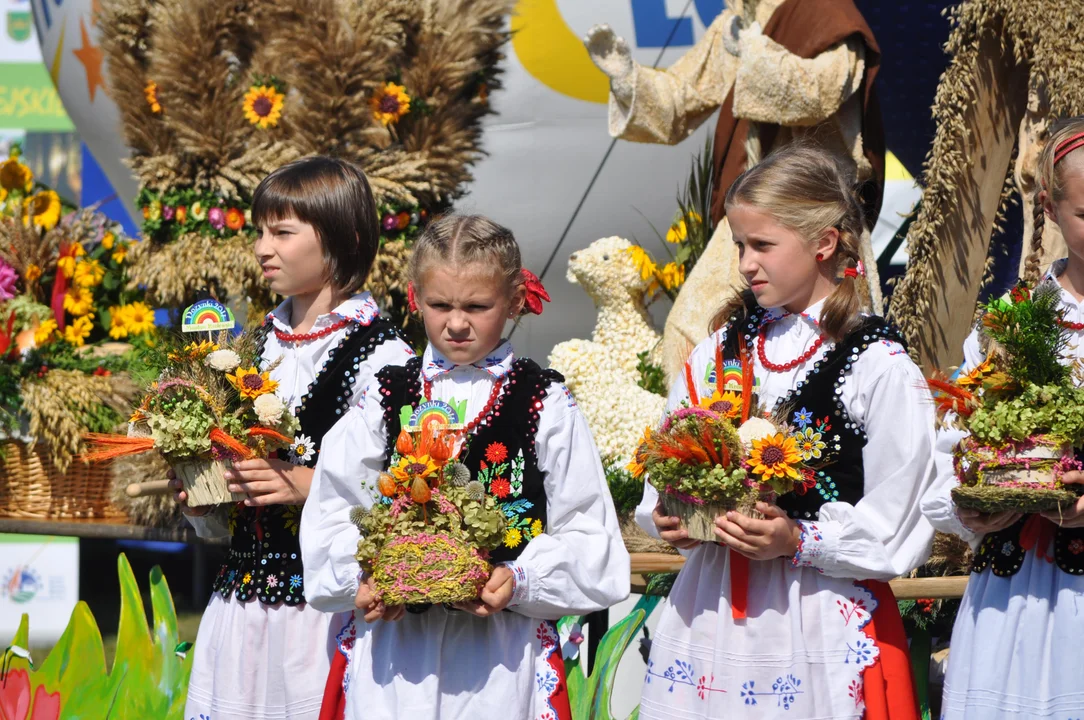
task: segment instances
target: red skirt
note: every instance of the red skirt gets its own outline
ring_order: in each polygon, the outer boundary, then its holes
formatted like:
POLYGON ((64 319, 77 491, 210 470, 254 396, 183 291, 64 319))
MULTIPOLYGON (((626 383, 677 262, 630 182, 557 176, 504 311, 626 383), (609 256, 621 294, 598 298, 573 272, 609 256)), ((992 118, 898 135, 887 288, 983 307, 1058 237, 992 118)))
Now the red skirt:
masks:
POLYGON ((870 580, 859 583, 873 594, 878 604, 868 624, 864 630, 874 641, 879 649, 879 656, 875 663, 864 670, 863 685, 865 705, 865 720, 920 720, 912 675, 908 643, 896 599, 889 585, 881 581, 870 580))

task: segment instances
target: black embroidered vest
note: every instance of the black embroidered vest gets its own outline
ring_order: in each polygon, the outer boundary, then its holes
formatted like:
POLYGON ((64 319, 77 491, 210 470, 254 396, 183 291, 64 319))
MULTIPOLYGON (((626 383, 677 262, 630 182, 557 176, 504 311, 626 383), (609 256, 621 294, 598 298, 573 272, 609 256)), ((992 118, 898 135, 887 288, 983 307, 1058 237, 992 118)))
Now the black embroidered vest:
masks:
MULTIPOLYGON (((862 451, 868 441, 864 429, 850 417, 841 399, 842 385, 861 354, 873 344, 885 340, 903 344, 896 331, 881 317, 866 316, 859 327, 825 353, 790 393, 779 399, 773 411, 785 419, 794 429, 796 439, 804 460, 815 469, 812 487, 801 486, 776 499, 776 504, 794 520, 815 520, 822 505, 829 502, 857 503, 864 496, 864 472, 862 451)), ((728 327, 723 348, 724 359, 739 361, 739 332, 744 335, 748 348, 753 349, 766 310, 757 308, 736 332, 733 325, 728 327)))
MULTIPOLYGON (((1014 575, 1019 571, 1027 551, 1021 544, 1021 533, 1029 516, 1025 516, 1013 525, 1000 531, 985 535, 972 560, 971 572, 980 573, 988 567, 999 577, 1006 577, 1014 575)), ((1057 527, 1054 532, 1053 547, 1054 561, 1061 570, 1073 575, 1084 575, 1084 528, 1067 528, 1057 527)), ((1050 547, 1041 549, 1049 556, 1050 547)))
MULTIPOLYGON (((535 448, 535 438, 544 398, 551 384, 563 382, 563 377, 555 371, 542 369, 530 359, 518 359, 512 365, 499 396, 491 411, 481 421, 458 458, 470 471, 472 479, 482 483, 487 493, 497 499, 508 523, 504 543, 489 555, 494 564, 514 560, 528 543, 545 530, 547 519, 547 498, 535 448)), ((388 437, 389 455, 385 462, 385 469, 391 464, 396 439, 400 431, 400 409, 405 406, 417 407, 423 400, 420 373, 422 357, 410 359, 405 366, 388 366, 378 372, 388 437)))
MULTIPOLYGON (((293 606, 304 602, 303 575, 299 541, 301 505, 274 505, 257 508, 246 507, 239 503, 229 507, 231 539, 229 554, 213 583, 213 589, 226 598, 235 593, 238 600, 246 601, 256 596, 263 604, 276 605, 281 602, 293 606)), ((398 332, 388 320, 378 316, 369 326, 354 325, 333 348, 295 412, 301 425, 292 448, 280 451, 279 457, 307 467, 315 467, 323 437, 348 409, 359 369, 377 346, 396 337, 398 332)), ((259 329, 261 348, 271 325, 266 324, 259 329)))

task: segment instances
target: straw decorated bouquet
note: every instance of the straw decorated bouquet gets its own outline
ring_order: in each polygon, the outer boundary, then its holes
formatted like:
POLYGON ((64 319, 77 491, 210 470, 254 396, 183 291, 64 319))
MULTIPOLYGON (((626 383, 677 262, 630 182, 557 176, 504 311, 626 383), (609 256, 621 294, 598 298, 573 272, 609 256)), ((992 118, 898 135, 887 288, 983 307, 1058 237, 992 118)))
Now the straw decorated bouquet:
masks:
MULTIPOLYGON (((276 394, 277 384, 266 370, 260 370, 260 344, 254 332, 233 336, 226 330, 214 334, 207 330, 208 340, 164 342, 145 357, 150 373, 158 376, 147 384, 146 391, 130 421, 127 435, 90 434, 86 437, 91 447, 85 458, 94 461, 158 450, 183 482, 190 506, 214 505, 245 498, 228 492, 223 472, 234 461, 262 457, 291 446, 299 422, 281 397, 276 394)), ((201 315, 222 321, 203 322, 200 327, 233 327, 233 319, 228 310, 211 299, 191 306, 184 316, 201 315)))
POLYGON ((645 476, 659 492, 663 513, 680 518, 692 539, 711 541, 717 540, 714 530, 716 517, 731 510, 753 517, 762 517, 754 508, 759 500, 769 501, 800 486, 812 484, 813 467, 809 462, 820 456, 819 429, 812 427, 808 439, 804 430, 793 429, 776 417, 759 416, 750 363, 746 358, 740 372, 718 372, 716 389, 712 396, 699 400, 694 397, 689 405, 678 408, 669 414, 658 429, 648 427, 628 469, 637 477, 645 476))
POLYGON ((982 364, 950 381, 936 378, 928 380, 944 422, 969 434, 954 447, 953 468, 960 485, 951 492, 958 507, 988 512, 1009 511, 1032 513, 1063 508, 1075 503, 1079 495, 1060 481, 1065 472, 1082 467, 1072 449, 1084 439, 1084 391, 1073 381, 1080 368, 1062 363, 1069 335, 1059 305, 1059 287, 1053 283, 1043 283, 1032 292, 1021 283, 1005 298, 994 300, 985 306, 980 331, 988 353, 982 364))
POLYGON ((461 435, 452 425, 428 424, 424 427, 405 424, 397 439, 388 472, 380 474, 377 489, 382 500, 367 511, 358 510, 353 518, 362 535, 356 556, 362 568, 373 577, 378 595, 388 604, 451 603, 476 599, 490 576, 489 552, 501 544, 507 522, 494 497, 486 493, 483 483, 472 478, 469 469, 457 460, 461 435))

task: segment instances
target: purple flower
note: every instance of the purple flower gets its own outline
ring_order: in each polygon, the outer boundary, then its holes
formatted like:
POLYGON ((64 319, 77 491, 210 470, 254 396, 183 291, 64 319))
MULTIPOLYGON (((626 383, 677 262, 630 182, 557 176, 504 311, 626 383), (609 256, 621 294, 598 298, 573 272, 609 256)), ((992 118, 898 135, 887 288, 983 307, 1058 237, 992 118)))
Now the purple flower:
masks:
POLYGON ((162 206, 162 218, 167 221, 173 220, 175 213, 175 208, 171 206, 162 206))
POLYGON ((18 278, 18 274, 14 268, 2 260, 0 260, 0 300, 6 300, 14 298, 16 294, 16 285, 18 278))
POLYGON ((397 228, 397 218, 394 214, 389 214, 384 216, 382 223, 382 226, 385 231, 391 231, 397 228))
POLYGON ((208 222, 216 229, 221 230, 225 225, 225 211, 221 208, 216 207, 210 209, 208 213, 208 222))

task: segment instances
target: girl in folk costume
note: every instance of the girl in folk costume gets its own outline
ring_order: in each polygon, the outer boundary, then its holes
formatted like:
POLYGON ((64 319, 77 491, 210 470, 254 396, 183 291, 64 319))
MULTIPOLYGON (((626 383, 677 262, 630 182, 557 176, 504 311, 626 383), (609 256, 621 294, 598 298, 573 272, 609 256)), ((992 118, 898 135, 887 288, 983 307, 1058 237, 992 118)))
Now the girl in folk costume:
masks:
MULTIPOLYGON (((952 450, 964 433, 949 428, 939 432, 937 443, 938 481, 923 499, 922 510, 937 529, 958 534, 976 549, 972 572, 954 625, 941 714, 947 720, 1013 718, 1064 718, 1084 716, 1084 695, 1079 668, 1084 656, 1084 614, 1079 611, 1084 598, 1084 498, 1069 509, 1025 516, 1009 512, 987 514, 955 507, 950 492, 957 483, 952 469, 952 450)), ((1033 284, 1039 278, 1044 216, 1058 224, 1068 248, 1068 257, 1053 264, 1043 282, 1058 284, 1065 324, 1073 334, 1064 362, 1084 360, 1084 168, 1084 118, 1075 118, 1056 127, 1042 151, 1036 172, 1039 180, 1033 246, 1024 273, 1033 284)), ((965 340, 962 373, 978 366, 985 358, 977 329, 965 340)), ((1084 483, 1084 473, 1069 471, 1061 478, 1064 483, 1084 483)))
POLYGON ((260 232, 254 248, 271 290, 286 297, 262 325, 264 367, 271 367, 269 378, 300 420, 300 431, 286 456, 237 462, 228 476, 231 491, 249 495, 235 507, 188 508, 178 480, 176 498, 201 537, 231 535, 229 555, 213 583, 214 592, 200 623, 184 718, 243 719, 316 719, 333 649, 329 641, 330 616, 306 604, 298 530, 302 505, 306 500, 325 434, 357 401, 379 367, 403 363, 413 354, 367 292, 360 292, 380 244, 376 208, 367 179, 359 168, 344 160, 316 156, 285 165, 264 178, 253 195, 252 217, 260 232))
POLYGON ((684 551, 688 558, 674 585, 656 628, 639 712, 641 718, 917 718, 903 626, 888 581, 924 562, 934 532, 918 510, 918 499, 933 477, 934 411, 921 375, 884 319, 859 312, 866 295, 858 246, 863 214, 853 191, 853 173, 828 151, 801 144, 781 149, 739 177, 727 194, 726 207, 740 255, 740 271, 751 287, 726 305, 713 321, 714 332, 694 349, 668 400, 671 411, 684 403, 726 408, 726 378, 752 372, 761 404, 787 417, 803 460, 817 469, 794 491, 757 505, 761 520, 730 512, 716 518, 716 544, 691 540, 677 518, 662 515, 656 490, 648 485, 636 517, 643 526, 684 551))
POLYGON ((306 596, 312 605, 332 612, 357 607, 355 619, 339 633, 345 661, 341 679, 331 676, 324 717, 427 720, 466 718, 570 718, 563 666, 554 621, 561 616, 601 610, 628 596, 629 564, 598 452, 586 423, 557 374, 517 355, 501 335, 506 322, 524 311, 541 312, 541 284, 521 266, 520 251, 510 231, 480 216, 452 216, 433 221, 416 243, 410 267, 412 290, 430 342, 424 356, 380 372, 359 406, 334 428, 316 470, 311 501, 302 514, 302 553, 306 570, 306 596), (375 596, 372 578, 359 579, 358 531, 350 519, 352 506, 370 507, 380 499, 372 488, 387 465, 401 428, 401 416, 434 400, 449 404, 463 424, 459 457, 480 489, 498 499, 509 523, 502 546, 489 555, 495 566, 478 599, 453 606, 388 607, 375 596), (335 681, 345 692, 345 701, 336 695, 335 681))

